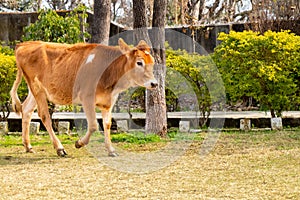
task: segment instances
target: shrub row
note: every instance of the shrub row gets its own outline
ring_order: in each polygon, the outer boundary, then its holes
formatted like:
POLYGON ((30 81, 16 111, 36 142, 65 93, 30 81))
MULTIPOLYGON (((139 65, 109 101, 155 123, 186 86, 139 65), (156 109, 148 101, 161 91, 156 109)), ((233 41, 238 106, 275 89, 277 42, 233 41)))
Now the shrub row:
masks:
POLYGON ((228 103, 234 103, 242 99, 253 97, 259 104, 261 110, 267 110, 271 111, 272 117, 281 116, 282 111, 295 110, 299 110, 299 98, 300 90, 299 86, 300 76, 300 37, 288 31, 274 32, 268 31, 263 34, 250 31, 238 32, 229 32, 229 34, 221 33, 218 39, 222 41, 220 45, 216 47, 213 56, 214 60, 218 67, 225 85, 228 103))
MULTIPOLYGON (((196 110, 199 110, 202 114, 204 119, 208 117, 213 106, 216 109, 224 109, 224 104, 226 99, 227 104, 235 104, 239 101, 244 101, 251 98, 255 101, 261 110, 270 110, 273 117, 281 116, 282 111, 295 110, 299 110, 300 100, 300 91, 299 87, 300 75, 300 37, 288 31, 274 32, 268 31, 263 34, 250 31, 238 32, 229 32, 229 34, 221 33, 218 38, 222 43, 216 47, 215 52, 211 55, 190 54, 183 50, 174 50, 169 47, 166 48, 166 65, 168 68, 167 72, 166 93, 168 108, 172 107, 172 110, 182 110, 184 105, 179 105, 177 100, 179 95, 194 95, 197 100, 196 110)), ((80 26, 79 19, 75 11, 70 14, 68 22, 64 21, 52 11, 41 11, 40 17, 37 23, 26 28, 25 33, 24 40, 32 40, 39 39, 47 41, 67 42, 72 43, 82 41, 82 38, 77 37, 80 32, 80 26), (69 29, 68 34, 60 31, 65 23, 74 26, 68 26, 69 29), (46 25, 52 27, 53 31, 50 30, 42 33, 39 30, 46 25)), ((7 111, 9 104, 9 91, 15 78, 16 69, 15 64, 15 58, 12 50, 8 48, 0 47, 0 74, 2 86, 0 88, 0 106, 2 113, 0 116, 0 120, 5 119, 4 111, 7 111)), ((137 92, 133 94, 133 98, 144 98, 144 90, 136 90, 137 92)), ((26 86, 21 87, 21 96, 26 94, 26 86)), ((205 124, 205 120, 201 123, 205 124)))
POLYGON ((10 52, 6 50, 8 49, 0 47, 0 80, 1 85, 0 90, 0 121, 4 120, 8 117, 9 113, 5 113, 9 110, 9 98, 10 98, 9 94, 12 84, 14 80, 14 74, 16 73, 15 62, 15 57, 12 55, 10 55, 10 52))

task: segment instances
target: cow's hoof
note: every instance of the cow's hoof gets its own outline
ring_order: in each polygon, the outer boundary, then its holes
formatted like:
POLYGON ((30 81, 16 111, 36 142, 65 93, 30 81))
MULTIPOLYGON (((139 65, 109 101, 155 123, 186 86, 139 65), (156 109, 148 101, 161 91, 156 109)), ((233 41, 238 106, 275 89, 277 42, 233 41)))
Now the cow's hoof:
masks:
POLYGON ((119 156, 118 153, 114 152, 109 152, 108 155, 110 157, 118 157, 119 156))
POLYGON ((67 156, 67 154, 65 150, 63 149, 58 149, 57 151, 57 155, 61 157, 63 157, 67 156))
POLYGON ((83 144, 78 140, 75 142, 75 147, 78 148, 80 148, 84 146, 85 145, 81 145, 83 144))
POLYGON ((26 148, 26 153, 35 153, 35 151, 31 148, 26 148))

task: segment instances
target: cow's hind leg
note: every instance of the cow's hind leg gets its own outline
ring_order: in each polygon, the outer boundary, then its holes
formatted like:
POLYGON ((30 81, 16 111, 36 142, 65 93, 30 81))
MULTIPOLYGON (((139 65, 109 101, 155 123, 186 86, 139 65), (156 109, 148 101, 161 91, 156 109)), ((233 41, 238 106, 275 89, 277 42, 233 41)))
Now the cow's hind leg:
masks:
POLYGON ((32 112, 33 114, 35 107, 36 109, 36 102, 31 92, 29 90, 29 93, 27 97, 22 106, 22 138, 23 144, 25 148, 26 152, 34 153, 34 152, 30 143, 29 133, 29 129, 31 120, 32 112))
POLYGON ((60 141, 55 134, 53 129, 52 127, 52 123, 49 112, 47 100, 46 95, 45 93, 40 91, 35 97, 37 103, 38 109, 38 113, 40 118, 49 134, 55 149, 56 149, 57 153, 57 155, 63 157, 67 155, 67 154, 62 145, 60 141))

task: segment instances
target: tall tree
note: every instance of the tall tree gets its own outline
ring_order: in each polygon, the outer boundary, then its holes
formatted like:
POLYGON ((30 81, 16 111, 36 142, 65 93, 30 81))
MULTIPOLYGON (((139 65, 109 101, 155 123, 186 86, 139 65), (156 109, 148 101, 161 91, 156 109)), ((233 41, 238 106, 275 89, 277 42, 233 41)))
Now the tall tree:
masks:
POLYGON ((165 136, 167 132, 167 117, 166 112, 165 89, 165 77, 166 73, 165 60, 165 45, 164 47, 165 39, 165 28, 167 1, 165 0, 154 0, 153 12, 152 27, 153 27, 152 42, 154 56, 156 64, 154 69, 154 75, 158 82, 158 88, 152 91, 147 90, 146 106, 147 111, 146 114, 146 132, 151 133, 149 132, 156 133, 162 136, 165 136))
POLYGON ((147 21, 146 5, 146 1, 144 0, 133 0, 133 16, 134 20, 133 24, 134 32, 134 36, 137 44, 138 41, 143 39, 144 40, 149 44, 151 43, 150 40, 148 33, 147 27, 148 27, 147 21))
POLYGON ((123 25, 123 26, 132 28, 133 26, 133 2, 126 0, 112 0, 112 20, 116 22, 123 25))
POLYGON ((249 15, 249 21, 256 26, 251 28, 256 31, 264 32, 268 30, 280 31, 282 29, 290 29, 296 21, 300 19, 300 2, 295 0, 251 0, 252 9, 249 15))
POLYGON ((54 10, 71 10, 75 8, 79 5, 81 4, 88 5, 89 3, 89 1, 75 0, 38 0, 39 4, 43 3, 47 3, 49 5, 45 7, 49 7, 54 10))
POLYGON ((3 12, 19 11, 23 12, 24 11, 38 11, 41 7, 41 0, 30 0, 26 1, 22 0, 0 0, 0 12, 5 11, 3 12))
MULTIPOLYGON (((166 10, 167 0, 154 0, 153 15, 152 25, 154 28, 152 29, 151 40, 153 49, 153 53, 156 63, 154 69, 155 78, 157 79, 159 84, 158 88, 152 91, 146 90, 146 133, 155 133, 162 136, 165 136, 167 131, 167 118, 166 113, 165 90, 165 72, 166 74, 165 65, 165 50, 164 46, 165 38, 165 32, 164 30, 165 26, 166 10)), ((147 27, 147 17, 146 4, 145 0, 133 0, 134 12, 134 18, 135 38, 138 40, 143 39, 150 43, 147 27)))
POLYGON ((110 26, 111 8, 111 0, 96 0, 98 1, 94 1, 94 21, 92 29, 93 34, 92 35, 92 42, 97 43, 103 43, 108 44, 110 26))

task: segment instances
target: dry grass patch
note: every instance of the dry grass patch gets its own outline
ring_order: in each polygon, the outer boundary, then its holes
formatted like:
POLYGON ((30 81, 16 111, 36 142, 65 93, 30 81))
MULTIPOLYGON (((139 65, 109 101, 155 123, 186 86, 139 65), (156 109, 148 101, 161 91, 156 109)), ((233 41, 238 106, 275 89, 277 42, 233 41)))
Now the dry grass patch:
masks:
MULTIPOLYGON (((219 138, 213 151, 203 158, 198 154, 202 144, 201 140, 193 143, 185 154, 172 164, 160 170, 151 173, 141 174, 124 173, 112 169, 89 154, 86 148, 76 150, 73 144, 77 138, 61 138, 65 142, 64 146, 69 154, 68 158, 58 158, 52 146, 45 136, 35 136, 38 141, 35 145, 36 154, 26 154, 18 138, 13 136, 0 137, 0 184, 1 192, 0 199, 298 199, 300 195, 300 132, 294 131, 283 132, 252 132, 246 133, 242 132, 222 133, 219 138)), ((137 144, 132 150, 142 151, 137 144)), ((160 145, 158 141, 152 145, 160 145)), ((204 138, 206 133, 202 133, 204 138)))

